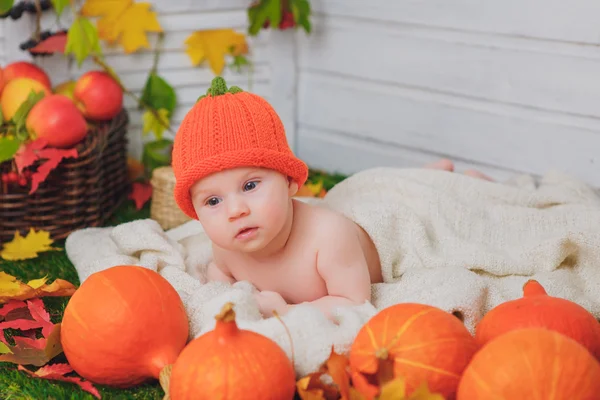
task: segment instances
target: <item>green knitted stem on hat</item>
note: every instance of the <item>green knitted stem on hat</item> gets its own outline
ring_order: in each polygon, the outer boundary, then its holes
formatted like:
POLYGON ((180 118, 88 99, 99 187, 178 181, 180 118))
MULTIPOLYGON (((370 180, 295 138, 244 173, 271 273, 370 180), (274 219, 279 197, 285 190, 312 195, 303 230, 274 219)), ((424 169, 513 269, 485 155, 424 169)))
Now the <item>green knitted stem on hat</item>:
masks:
POLYGON ((197 101, 198 101, 205 97, 210 95, 212 97, 220 95, 224 95, 226 93, 236 94, 237 93, 243 92, 243 90, 237 86, 232 86, 228 89, 225 81, 222 77, 218 76, 212 79, 211 86, 207 91, 206 94, 199 97, 197 101))

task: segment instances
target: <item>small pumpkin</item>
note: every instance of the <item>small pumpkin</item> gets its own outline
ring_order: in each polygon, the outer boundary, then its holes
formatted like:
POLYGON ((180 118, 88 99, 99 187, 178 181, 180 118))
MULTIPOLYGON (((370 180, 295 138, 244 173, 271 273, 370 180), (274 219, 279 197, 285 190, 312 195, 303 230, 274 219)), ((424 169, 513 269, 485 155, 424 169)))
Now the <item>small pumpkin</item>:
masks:
POLYGON ((488 312, 477 325, 475 335, 477 342, 481 346, 498 336, 515 329, 530 327, 543 327, 563 334, 577 341, 589 350, 596 358, 600 358, 600 324, 593 315, 580 305, 566 299, 549 296, 543 286, 535 280, 528 280, 523 287, 523 297, 502 303, 488 312))
POLYGON ((267 337, 252 331, 239 329, 236 322, 232 303, 226 303, 216 318, 215 328, 191 341, 182 352, 172 368, 168 386, 169 397, 174 400, 201 400, 205 399, 216 400, 258 399, 265 400, 293 400, 295 391, 295 373, 292 363, 283 350, 277 343, 267 337))
POLYGON ((598 399, 600 392, 600 364, 584 347, 574 340, 557 332, 542 328, 524 328, 511 331, 488 342, 474 357, 464 372, 458 388, 457 400, 519 399, 588 400, 598 399))
POLYGON ((142 267, 122 265, 109 268, 90 275, 75 292, 66 306, 61 325, 61 343, 68 362, 79 375, 95 383, 123 388, 133 386, 153 378, 158 379, 161 372, 167 365, 173 364, 188 340, 189 328, 187 316, 179 295, 168 281, 156 272, 142 267))
MULTIPOLYGON (((354 376, 358 378, 354 371, 366 376, 376 374, 381 360, 393 361, 393 377, 405 377, 407 395, 426 382, 431 392, 436 392, 448 399, 453 399, 462 373, 478 348, 474 339, 461 321, 453 315, 441 309, 423 304, 409 303, 400 303, 381 310, 360 329, 351 347, 349 354, 349 362, 354 376)), ((375 393, 369 392, 359 379, 356 387, 364 395, 371 399, 375 393)))

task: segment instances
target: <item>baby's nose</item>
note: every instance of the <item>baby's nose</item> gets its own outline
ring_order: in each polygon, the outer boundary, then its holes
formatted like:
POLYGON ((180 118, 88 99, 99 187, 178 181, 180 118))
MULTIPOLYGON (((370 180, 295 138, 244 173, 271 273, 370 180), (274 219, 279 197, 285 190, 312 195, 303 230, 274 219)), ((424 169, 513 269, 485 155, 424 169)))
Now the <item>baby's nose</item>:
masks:
POLYGON ((231 199, 228 209, 229 213, 229 218, 231 219, 235 219, 246 215, 249 214, 249 210, 248 206, 245 202, 240 199, 231 199))

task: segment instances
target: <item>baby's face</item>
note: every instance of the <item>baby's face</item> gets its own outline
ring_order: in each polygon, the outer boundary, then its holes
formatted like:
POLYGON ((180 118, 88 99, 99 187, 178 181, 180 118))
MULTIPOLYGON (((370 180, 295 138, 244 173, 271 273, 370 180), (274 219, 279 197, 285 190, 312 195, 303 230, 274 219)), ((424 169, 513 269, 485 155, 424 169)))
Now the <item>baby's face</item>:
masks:
POLYGON ((211 174, 197 182, 191 189, 192 202, 199 220, 210 239, 218 246, 228 250, 248 253, 260 251, 278 236, 284 227, 291 205, 290 199, 297 190, 297 184, 288 181, 287 177, 276 171, 258 168, 249 167, 232 169, 211 174))

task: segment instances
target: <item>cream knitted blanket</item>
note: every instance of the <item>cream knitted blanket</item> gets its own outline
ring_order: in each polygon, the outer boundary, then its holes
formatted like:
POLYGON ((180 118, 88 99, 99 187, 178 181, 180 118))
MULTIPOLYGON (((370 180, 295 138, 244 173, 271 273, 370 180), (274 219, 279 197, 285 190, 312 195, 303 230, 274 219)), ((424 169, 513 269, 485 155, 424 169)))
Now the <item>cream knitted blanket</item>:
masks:
MULTIPOLYGON (((379 309, 401 302, 421 302, 460 314, 471 331, 485 312, 501 302, 520 297, 522 284, 531 277, 540 281, 550 294, 576 301, 600 318, 600 197, 588 186, 558 173, 548 174, 537 185, 530 177, 519 177, 511 183, 493 183, 454 173, 432 170, 379 168, 358 173, 334 187, 324 200, 309 200, 342 212, 363 227, 372 237, 380 253, 386 283, 374 285, 372 302, 360 306, 338 308, 334 324, 310 306, 299 306, 282 318, 291 332, 297 375, 304 375, 317 369, 327 357, 333 344, 338 352, 346 352, 359 328, 379 309)), ((67 239, 66 250, 82 282, 91 274, 114 265, 135 264, 155 270, 171 282, 181 296, 190 318, 192 337, 198 336, 214 327, 214 317, 226 301, 234 301, 240 327, 256 331, 273 339, 291 356, 292 348, 284 326, 276 318, 262 319, 252 295, 253 287, 246 281, 231 286, 221 283, 204 283, 204 269, 211 257, 210 242, 198 222, 192 221, 165 233, 154 220, 140 220, 108 228, 89 228, 72 233, 67 239)))

